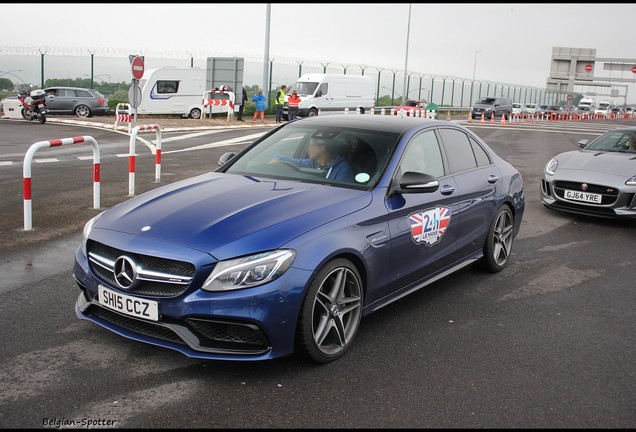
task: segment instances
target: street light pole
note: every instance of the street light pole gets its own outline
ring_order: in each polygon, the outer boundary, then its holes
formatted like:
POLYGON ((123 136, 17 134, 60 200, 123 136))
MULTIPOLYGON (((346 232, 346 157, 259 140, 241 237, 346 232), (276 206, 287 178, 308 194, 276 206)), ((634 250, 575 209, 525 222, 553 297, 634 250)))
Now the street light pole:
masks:
POLYGON ((6 72, 0 71, 0 77, 4 75, 11 75, 17 78, 28 88, 32 87, 28 84, 18 76, 12 73, 15 72, 20 72, 24 70, 11 70, 13 71, 8 71, 6 72))
POLYGON ((408 51, 410 31, 411 9, 412 4, 409 4, 409 10, 407 28, 406 50, 405 57, 404 77, 403 92, 404 98, 401 103, 404 103, 407 97, 407 71, 408 55, 408 51))
MULTIPOLYGON (((269 56, 270 34, 271 5, 269 2, 266 6, 265 39, 264 55, 263 62, 263 79, 262 88, 264 92, 266 92, 269 79, 268 80, 269 62, 269 56)), ((268 101, 270 99, 268 93, 266 93, 268 101)))
POLYGON ((476 67, 477 57, 477 53, 481 52, 481 50, 477 50, 475 51, 474 62, 474 66, 472 79, 471 84, 470 103, 470 104, 472 107, 473 99, 472 100, 474 84, 475 79, 476 67))

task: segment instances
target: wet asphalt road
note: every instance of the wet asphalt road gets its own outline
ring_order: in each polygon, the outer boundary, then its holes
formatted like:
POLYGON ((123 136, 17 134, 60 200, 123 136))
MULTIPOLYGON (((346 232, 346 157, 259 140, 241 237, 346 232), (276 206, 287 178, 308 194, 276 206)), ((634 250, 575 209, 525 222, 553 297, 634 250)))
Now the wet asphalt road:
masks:
MULTIPOLYGON (((607 221, 549 211, 539 203, 539 179, 545 162, 559 152, 576 148, 576 142, 628 121, 589 125, 503 126, 470 126, 498 153, 522 171, 526 195, 526 211, 508 268, 492 276, 469 267, 364 318, 352 349, 339 361, 319 367, 294 356, 265 363, 232 363, 188 359, 177 352, 128 340, 75 316, 74 304, 79 292, 71 276, 73 254, 79 243, 83 223, 101 210, 92 209, 91 165, 89 148, 58 149, 37 156, 56 160, 33 164, 33 232, 22 231, 21 158, 32 141, 92 134, 102 145, 102 207, 108 207, 127 198, 128 136, 105 131, 46 124, 51 132, 17 122, 0 122, 0 206, 3 243, 0 249, 0 427, 34 428, 66 425, 126 428, 543 428, 627 428, 636 426, 636 271, 634 267, 636 233, 633 222, 607 221)), ((167 141, 163 146, 180 152, 164 153, 161 184, 154 183, 154 156, 138 151, 136 193, 213 169, 222 152, 241 149, 256 131, 241 130, 167 141), (225 141, 223 148, 204 146, 225 141)))

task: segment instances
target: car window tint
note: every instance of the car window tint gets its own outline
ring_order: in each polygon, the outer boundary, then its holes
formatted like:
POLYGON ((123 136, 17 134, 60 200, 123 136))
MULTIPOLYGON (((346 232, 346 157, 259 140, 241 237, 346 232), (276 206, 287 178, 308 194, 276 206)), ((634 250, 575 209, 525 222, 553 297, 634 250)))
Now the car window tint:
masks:
POLYGON ((454 173, 470 169, 477 168, 477 163, 471 145, 466 134, 458 130, 452 129, 440 129, 439 131, 446 150, 446 152, 449 162, 451 173, 454 173))
POLYGON ((409 144, 402 158, 400 165, 400 169, 402 173, 409 171, 418 172, 432 175, 436 177, 442 177, 444 174, 444 169, 438 141, 434 131, 427 131, 414 137, 409 144))
POLYGON ((487 166, 492 163, 486 151, 473 139, 469 138, 477 163, 479 167, 487 166))
POLYGON ((92 96, 89 92, 81 90, 75 90, 77 97, 82 97, 91 98, 92 96))
POLYGON ((75 93, 74 90, 66 89, 60 89, 58 92, 58 96, 63 97, 75 97, 75 93))

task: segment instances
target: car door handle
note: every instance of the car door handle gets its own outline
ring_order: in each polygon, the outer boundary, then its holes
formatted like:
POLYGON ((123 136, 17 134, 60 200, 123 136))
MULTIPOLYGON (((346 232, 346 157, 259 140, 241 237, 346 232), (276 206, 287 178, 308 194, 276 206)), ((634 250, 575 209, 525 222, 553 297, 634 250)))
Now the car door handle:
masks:
POLYGON ((453 192, 454 194, 455 189, 453 186, 449 185, 445 185, 440 188, 440 193, 443 195, 451 195, 453 192))
POLYGON ((496 183, 499 179, 499 177, 494 175, 490 175, 488 178, 488 182, 492 184, 496 183))

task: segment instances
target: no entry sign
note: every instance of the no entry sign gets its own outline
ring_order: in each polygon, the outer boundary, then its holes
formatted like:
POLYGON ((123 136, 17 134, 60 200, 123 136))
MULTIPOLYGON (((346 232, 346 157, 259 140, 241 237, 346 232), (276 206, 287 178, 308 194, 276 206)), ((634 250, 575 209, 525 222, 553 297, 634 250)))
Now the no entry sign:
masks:
POLYGON ((587 64, 585 67, 585 69, 587 72, 591 72, 593 67, 592 66, 591 64, 587 64))
POLYGON ((139 80, 142 78, 144 71, 144 61, 141 57, 137 56, 135 57, 134 57, 131 63, 131 67, 133 78, 139 80))

